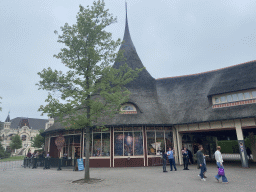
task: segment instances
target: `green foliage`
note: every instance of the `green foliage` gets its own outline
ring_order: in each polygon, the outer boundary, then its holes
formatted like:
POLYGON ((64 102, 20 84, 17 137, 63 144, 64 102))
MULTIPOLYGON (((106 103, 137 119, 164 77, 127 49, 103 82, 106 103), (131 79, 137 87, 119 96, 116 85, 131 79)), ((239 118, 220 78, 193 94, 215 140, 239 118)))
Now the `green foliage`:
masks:
MULTIPOLYGON (((238 142, 237 140, 224 140, 222 141, 218 141, 218 145, 221 146, 221 152, 224 153, 231 153, 229 154, 235 153, 239 153, 239 149, 238 142)), ((249 138, 247 138, 249 137, 245 138, 245 145, 246 149, 248 147, 252 150, 251 146, 251 142, 249 138)), ((256 140, 256 135, 255 138, 256 140)))
POLYGON ((2 158, 6 158, 10 157, 10 153, 7 151, 5 151, 0 141, 0 160, 2 158))
POLYGON ((105 5, 104 1, 93 2, 93 6, 85 8, 80 5, 80 10, 77 15, 77 23, 71 26, 66 23, 61 29, 62 34, 58 36, 58 42, 65 45, 58 54, 53 56, 61 61, 68 69, 66 73, 48 68, 38 73, 41 79, 38 84, 39 88, 49 92, 48 98, 45 100, 48 104, 44 106, 40 106, 39 110, 43 113, 48 113, 50 116, 57 117, 57 121, 61 122, 66 128, 79 129, 92 126, 98 123, 100 126, 104 126, 103 116, 105 119, 113 117, 119 111, 121 104, 127 102, 130 92, 123 86, 136 78, 141 69, 133 70, 126 65, 116 69, 110 67, 114 62, 124 60, 122 52, 115 53, 116 48, 120 46, 121 40, 113 41, 111 33, 104 31, 106 27, 116 22, 116 18, 113 18, 112 14, 108 13, 108 9, 104 9, 105 5))
MULTIPOLYGON (((112 118, 119 110, 122 104, 128 101, 130 93, 124 86, 138 76, 138 73, 144 69, 133 70, 124 65, 118 69, 115 69, 110 66, 116 61, 119 62, 124 61, 123 52, 115 52, 116 48, 121 45, 121 40, 113 41, 111 33, 104 29, 117 21, 105 8, 105 4, 103 0, 93 1, 93 6, 85 8, 80 5, 80 9, 76 17, 78 22, 71 26, 66 23, 61 29, 62 34, 58 36, 58 42, 65 45, 58 54, 54 55, 55 58, 60 59, 67 68, 67 73, 49 68, 38 73, 41 79, 38 84, 39 88, 49 92, 48 97, 45 101, 47 105, 41 105, 39 109, 42 113, 47 113, 68 129, 85 129, 86 133, 86 145, 89 146, 91 129, 94 125, 103 128, 105 124, 103 120, 112 118)), ((86 147, 85 176, 84 180, 89 180, 89 151, 86 147)), ((55 31, 56 35, 59 32, 55 31)))
POLYGON ((12 136, 12 141, 11 139, 10 147, 12 150, 22 148, 22 140, 21 140, 19 135, 16 135, 12 136))
POLYGON ((218 145, 221 146, 221 152, 224 153, 239 153, 238 142, 237 140, 224 140, 222 141, 218 141, 218 145))
POLYGON ((41 132, 35 136, 31 142, 32 142, 32 147, 41 148, 44 146, 44 138, 41 134, 45 131, 43 130, 38 131, 41 132))

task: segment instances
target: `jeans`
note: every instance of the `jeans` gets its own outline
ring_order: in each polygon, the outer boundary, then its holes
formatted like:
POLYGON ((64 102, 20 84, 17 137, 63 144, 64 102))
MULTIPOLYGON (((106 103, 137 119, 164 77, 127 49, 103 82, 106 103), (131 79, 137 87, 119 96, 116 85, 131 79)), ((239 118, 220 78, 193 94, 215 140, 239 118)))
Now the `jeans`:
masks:
MULTIPOLYGON (((228 182, 228 181, 225 175, 225 171, 223 176, 220 175, 218 174, 214 177, 219 180, 222 176, 222 183, 223 182, 228 182)), ((221 166, 219 162, 215 163, 217 164, 218 168, 223 168, 224 169, 223 165, 221 166)))
POLYGON ((200 175, 201 179, 205 178, 204 177, 204 174, 203 174, 206 170, 206 165, 203 163, 201 167, 200 166, 201 171, 199 175, 200 175))
POLYGON ((174 166, 174 169, 177 170, 175 163, 175 159, 173 158, 174 159, 169 159, 170 167, 171 172, 172 170, 172 166, 174 166))
POLYGON ((166 159, 163 159, 163 171, 166 171, 166 159))

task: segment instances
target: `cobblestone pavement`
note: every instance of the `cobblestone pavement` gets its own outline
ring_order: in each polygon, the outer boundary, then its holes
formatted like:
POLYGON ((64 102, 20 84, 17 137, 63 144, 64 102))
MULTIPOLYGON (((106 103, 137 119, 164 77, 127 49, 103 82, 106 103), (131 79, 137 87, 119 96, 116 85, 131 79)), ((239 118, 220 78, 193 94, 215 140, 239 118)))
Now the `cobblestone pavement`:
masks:
POLYGON ((211 163, 207 165, 208 170, 206 174, 207 178, 205 182, 200 180, 198 176, 199 171, 194 164, 189 167, 190 170, 184 171, 182 166, 177 165, 178 171, 169 171, 163 174, 161 166, 151 167, 125 168, 90 168, 91 177, 94 178, 104 179, 101 182, 92 184, 76 184, 70 183, 74 180, 77 180, 83 177, 84 172, 75 172, 69 169, 58 171, 54 168, 47 170, 43 170, 42 168, 34 169, 24 168, 8 169, 4 171, 0 171, 0 192, 21 192, 34 191, 38 192, 49 191, 57 192, 70 191, 91 191, 95 192, 120 191, 168 191, 184 192, 217 191, 221 191, 244 192, 255 191, 256 187, 256 165, 254 164, 248 169, 241 168, 241 163, 235 163, 231 164, 224 164, 227 177, 229 181, 229 184, 216 183, 214 176, 217 172, 216 165, 211 163))

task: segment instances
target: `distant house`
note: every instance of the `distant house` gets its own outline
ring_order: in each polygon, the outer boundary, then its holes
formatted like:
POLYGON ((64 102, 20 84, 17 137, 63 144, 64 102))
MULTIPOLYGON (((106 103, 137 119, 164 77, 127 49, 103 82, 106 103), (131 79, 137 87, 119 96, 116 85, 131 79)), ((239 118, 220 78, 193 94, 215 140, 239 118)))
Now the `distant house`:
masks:
POLYGON ((22 148, 17 150, 15 155, 25 155, 28 151, 29 148, 32 152, 34 151, 34 147, 30 146, 33 144, 31 142, 34 137, 38 134, 39 134, 39 130, 44 130, 49 123, 49 120, 45 119, 26 118, 24 117, 17 117, 13 119, 10 119, 9 113, 4 123, 2 123, 2 128, 0 131, 0 136, 2 140, 1 142, 3 147, 7 150, 10 150, 10 144, 12 137, 13 136, 18 134, 20 137, 22 141, 22 148))

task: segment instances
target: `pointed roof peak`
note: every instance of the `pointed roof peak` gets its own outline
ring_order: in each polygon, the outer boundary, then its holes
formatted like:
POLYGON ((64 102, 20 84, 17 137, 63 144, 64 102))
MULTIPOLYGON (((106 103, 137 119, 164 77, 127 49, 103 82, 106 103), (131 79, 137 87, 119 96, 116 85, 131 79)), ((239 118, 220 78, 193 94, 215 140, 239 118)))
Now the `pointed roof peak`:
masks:
POLYGON ((8 114, 8 115, 5 121, 6 122, 11 122, 10 119, 10 110, 8 114))
POLYGON ((128 22, 127 9, 127 2, 125 2, 126 15, 125 30, 124 36, 123 39, 124 43, 121 45, 127 47, 127 48, 131 48, 135 49, 135 48, 131 39, 130 33, 129 30, 128 22))

